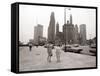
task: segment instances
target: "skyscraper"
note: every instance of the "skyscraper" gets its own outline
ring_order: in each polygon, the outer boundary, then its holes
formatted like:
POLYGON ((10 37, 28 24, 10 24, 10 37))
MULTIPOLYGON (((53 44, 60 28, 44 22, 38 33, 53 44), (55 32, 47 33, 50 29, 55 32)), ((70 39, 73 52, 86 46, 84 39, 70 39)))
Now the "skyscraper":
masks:
POLYGON ((72 22, 72 15, 70 15, 70 21, 67 21, 67 24, 64 24, 63 27, 63 31, 64 39, 66 43, 71 44, 75 42, 75 37, 74 39, 75 32, 74 32, 75 30, 74 26, 72 22))
POLYGON ((56 33, 55 40, 55 44, 59 44, 60 42, 60 44, 64 43, 63 36, 63 32, 60 32, 59 29, 59 23, 57 21, 56 28, 56 33))
POLYGON ((76 23, 75 28, 75 33, 74 31, 75 35, 75 43, 77 43, 78 45, 79 41, 79 38, 78 27, 76 23))
POLYGON ((59 32, 59 25, 57 21, 56 28, 56 36, 59 32))
POLYGON ((55 21, 54 12, 52 12, 50 17, 50 21, 48 29, 48 42, 53 43, 54 43, 55 39, 55 21))
POLYGON ((80 27, 80 34, 81 40, 81 44, 84 45, 86 44, 86 25, 85 24, 81 24, 80 27))
POLYGON ((38 25, 34 27, 34 42, 37 43, 39 42, 39 38, 42 37, 43 37, 43 26, 39 24, 38 25))

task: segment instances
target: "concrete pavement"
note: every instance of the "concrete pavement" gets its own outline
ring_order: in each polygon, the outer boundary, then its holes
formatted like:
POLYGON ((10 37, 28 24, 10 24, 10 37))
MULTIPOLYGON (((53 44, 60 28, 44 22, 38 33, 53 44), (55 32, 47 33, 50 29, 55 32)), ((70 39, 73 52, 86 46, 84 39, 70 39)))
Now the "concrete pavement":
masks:
POLYGON ((62 69, 66 68, 64 69, 75 68, 79 68, 92 67, 96 67, 96 57, 94 56, 80 54, 69 52, 65 52, 61 51, 61 62, 59 63, 56 62, 56 57, 54 48, 53 51, 52 61, 51 63, 47 62, 47 49, 42 46, 37 47, 39 48, 33 47, 31 52, 30 50, 29 52, 29 48, 27 47, 20 47, 19 50, 20 48, 19 53, 19 70, 21 71, 25 71, 40 70, 55 69, 62 69))

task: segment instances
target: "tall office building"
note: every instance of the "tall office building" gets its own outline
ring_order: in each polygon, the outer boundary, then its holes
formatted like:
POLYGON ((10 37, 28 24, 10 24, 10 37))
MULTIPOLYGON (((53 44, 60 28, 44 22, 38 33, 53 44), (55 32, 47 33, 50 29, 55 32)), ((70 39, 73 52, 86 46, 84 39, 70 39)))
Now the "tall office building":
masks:
POLYGON ((39 24, 38 25, 34 27, 34 42, 37 43, 39 42, 39 38, 43 37, 43 26, 39 24))
POLYGON ((71 44, 75 42, 75 37, 74 39, 75 34, 75 30, 74 26, 72 22, 72 15, 70 15, 70 21, 67 21, 67 24, 64 24, 63 27, 63 33, 64 39, 67 44, 71 44))
POLYGON ((81 24, 80 27, 80 34, 81 40, 80 40, 82 45, 85 45, 86 43, 86 25, 85 24, 81 24))
POLYGON ((75 28, 75 33, 74 31, 75 35, 75 43, 78 44, 79 42, 79 38, 78 27, 76 23, 75 28))
POLYGON ((54 43, 55 39, 55 21, 54 12, 52 12, 50 17, 50 21, 48 29, 48 42, 53 43, 54 43))
POLYGON ((56 36, 59 32, 59 25, 57 21, 56 28, 56 36))
POLYGON ((63 43, 64 42, 63 37, 63 32, 60 32, 59 29, 59 23, 57 21, 56 28, 56 33, 55 42, 56 44, 63 43))

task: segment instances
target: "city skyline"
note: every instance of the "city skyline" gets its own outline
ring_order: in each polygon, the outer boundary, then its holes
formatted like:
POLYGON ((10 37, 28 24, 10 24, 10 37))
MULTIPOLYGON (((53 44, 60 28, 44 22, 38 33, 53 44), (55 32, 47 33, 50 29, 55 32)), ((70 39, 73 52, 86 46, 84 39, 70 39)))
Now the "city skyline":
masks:
MULTIPOLYGON (((20 31, 19 37, 20 41, 24 42, 28 42, 30 40, 28 39, 33 39, 34 37, 34 26, 37 26, 39 24, 44 25, 43 28, 44 26, 43 33, 43 37, 46 37, 47 39, 47 29, 49 25, 50 17, 51 12, 54 12, 55 16, 55 25, 58 21, 59 25, 59 31, 63 32, 62 31, 62 27, 64 23, 64 7, 53 7, 45 6, 47 7, 41 6, 29 6, 21 5, 20 8, 20 23, 19 27, 20 31), (41 10, 41 14, 40 12, 41 10)), ((69 16, 71 13, 73 18, 73 22, 74 26, 76 23, 78 27, 78 29, 81 24, 86 24, 87 38, 87 39, 95 37, 96 33, 95 35, 96 31, 95 33, 96 29, 95 31, 96 26, 95 23, 96 25, 95 16, 95 9, 91 9, 77 8, 71 8, 70 6, 71 10, 71 11, 66 10, 66 20, 67 18, 66 23, 68 19, 69 21, 69 16), (91 37, 90 35, 91 33, 91 37)))

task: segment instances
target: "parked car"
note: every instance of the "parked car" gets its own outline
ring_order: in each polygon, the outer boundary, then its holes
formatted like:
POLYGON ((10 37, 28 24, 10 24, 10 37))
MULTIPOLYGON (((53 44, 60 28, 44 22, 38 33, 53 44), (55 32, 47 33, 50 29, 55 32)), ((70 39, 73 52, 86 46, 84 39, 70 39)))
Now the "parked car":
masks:
POLYGON ((62 48, 62 49, 64 52, 68 52, 68 51, 71 47, 71 45, 65 45, 67 46, 63 45, 62 48))
POLYGON ((46 45, 45 43, 44 48, 47 48, 47 44, 46 45))
POLYGON ((68 50, 70 52, 79 53, 84 49, 80 48, 70 48, 72 49, 68 50))
POLYGON ((90 48, 96 48, 96 44, 92 44, 91 43, 90 48))
POLYGON ((76 47, 79 47, 79 44, 75 44, 72 46, 76 47))
POLYGON ((93 49, 93 48, 88 51, 92 53, 95 55, 96 55, 96 49, 93 49))
POLYGON ((92 44, 91 43, 89 52, 94 53, 92 54, 96 55, 96 44, 92 44))
POLYGON ((63 46, 62 50, 64 50, 64 52, 69 52, 80 53, 83 49, 78 47, 74 47, 70 45, 65 45, 67 46, 63 46))

